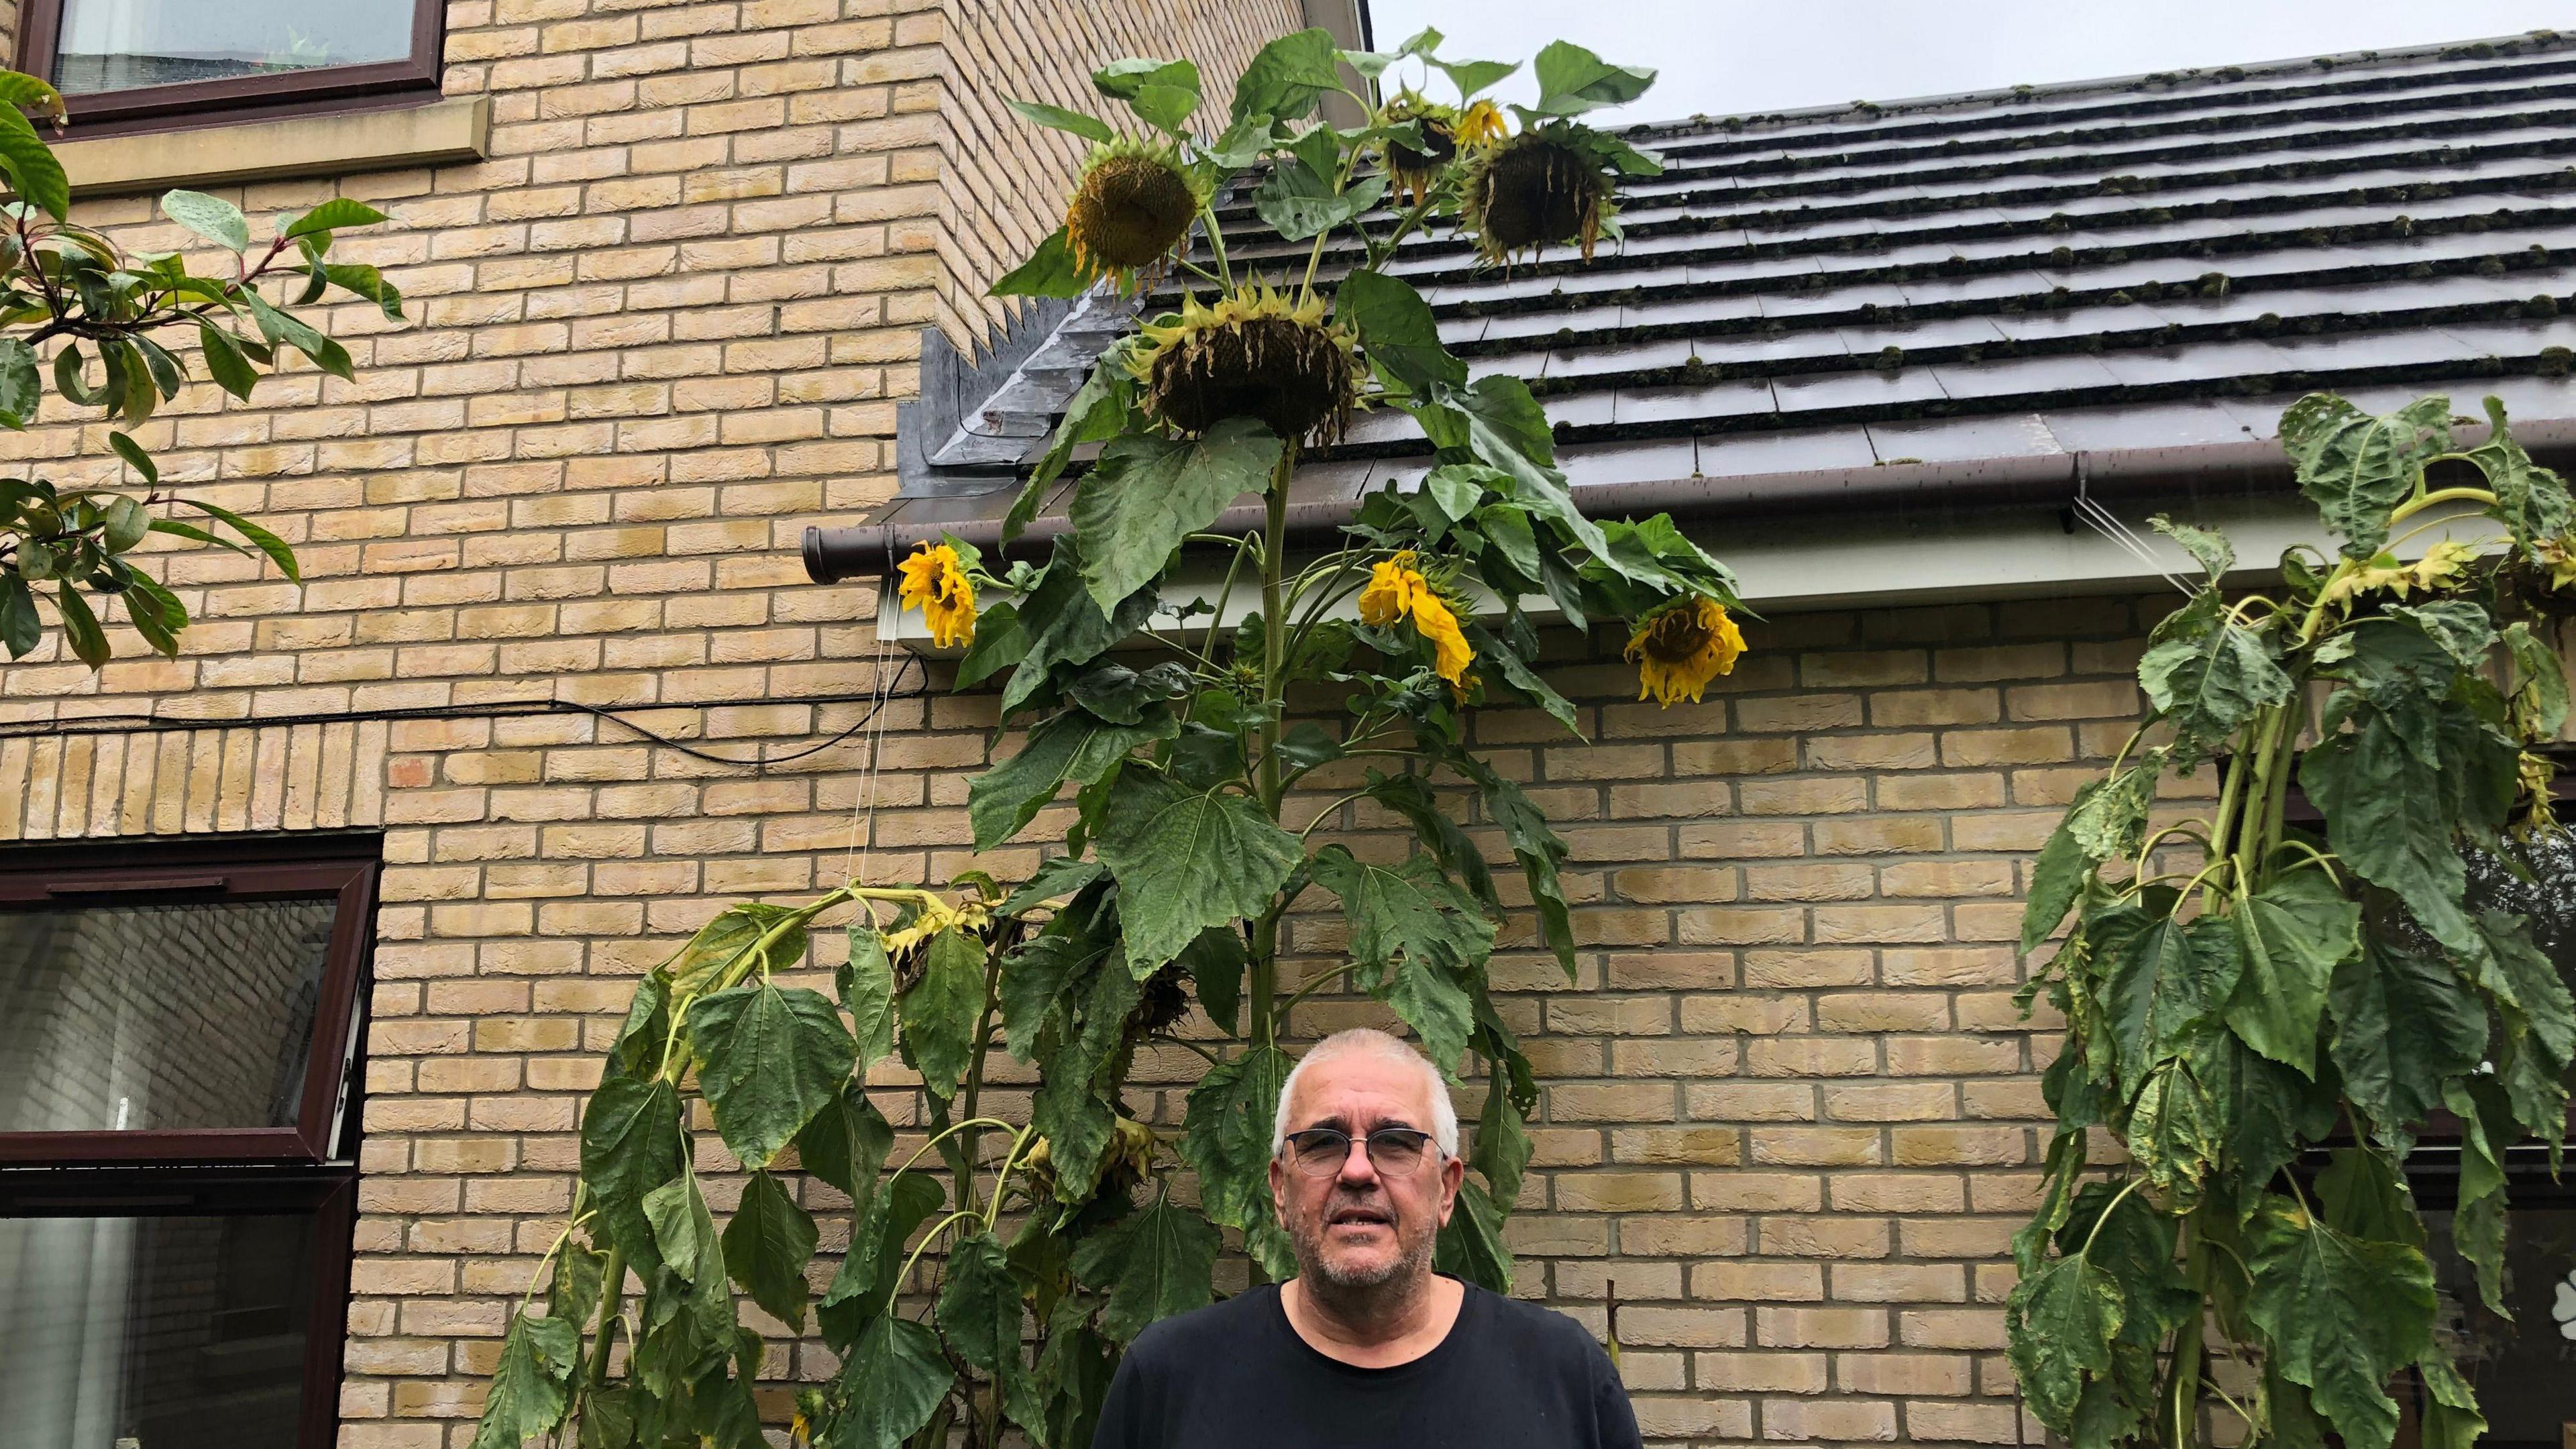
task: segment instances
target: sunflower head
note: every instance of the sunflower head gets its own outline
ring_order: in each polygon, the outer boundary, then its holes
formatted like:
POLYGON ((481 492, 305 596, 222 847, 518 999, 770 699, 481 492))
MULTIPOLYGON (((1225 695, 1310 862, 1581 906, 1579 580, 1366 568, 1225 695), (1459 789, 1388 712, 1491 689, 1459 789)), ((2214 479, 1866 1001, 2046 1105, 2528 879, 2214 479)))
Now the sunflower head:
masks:
POLYGON ((1185 436, 1198 436, 1231 417, 1254 417, 1291 444, 1315 435, 1336 436, 1358 396, 1361 379, 1354 333, 1325 319, 1325 300, 1311 293, 1302 304, 1256 280, 1223 296, 1210 307, 1186 298, 1183 311, 1143 327, 1128 366, 1144 386, 1145 409, 1160 423, 1185 436))
POLYGON ((1456 144, 1465 148, 1482 147, 1507 138, 1510 133, 1509 120, 1499 106, 1491 100, 1476 100, 1460 110, 1453 131, 1456 144))
POLYGON ((1122 139, 1094 147, 1069 203, 1065 221, 1067 242, 1077 262, 1090 272, 1112 276, 1124 287, 1132 285, 1141 274, 1156 268, 1186 236, 1207 195, 1169 143, 1122 139))
POLYGON ((1703 597, 1693 597, 1659 611, 1640 623, 1626 647, 1624 658, 1639 665, 1640 699, 1653 698, 1666 707, 1685 698, 1697 704, 1711 679, 1729 673, 1745 646, 1740 630, 1722 605, 1703 597))
POLYGON ((1409 196, 1417 206, 1427 198, 1443 170, 1459 152, 1458 131, 1461 117, 1458 109, 1428 100, 1408 90, 1385 108, 1384 118, 1391 123, 1416 122, 1425 144, 1420 150, 1389 140, 1384 157, 1394 193, 1409 196))
POLYGON ((1409 617, 1416 633, 1433 644, 1435 673, 1454 689, 1463 691, 1469 683, 1466 671, 1475 656, 1454 610, 1420 571, 1416 553, 1405 549, 1373 566, 1371 579, 1356 604, 1363 623, 1385 627, 1409 617))
POLYGON ((1615 212, 1612 183, 1601 165, 1567 139, 1548 130, 1534 130, 1475 149, 1465 182, 1464 221, 1476 234, 1479 253, 1491 262, 1558 244, 1579 244, 1586 260, 1591 260, 1605 220, 1615 212))
POLYGON ((973 584, 954 546, 944 542, 935 545, 925 541, 899 563, 898 598, 904 608, 921 610, 936 648, 965 647, 973 642, 976 619, 976 602, 973 584))

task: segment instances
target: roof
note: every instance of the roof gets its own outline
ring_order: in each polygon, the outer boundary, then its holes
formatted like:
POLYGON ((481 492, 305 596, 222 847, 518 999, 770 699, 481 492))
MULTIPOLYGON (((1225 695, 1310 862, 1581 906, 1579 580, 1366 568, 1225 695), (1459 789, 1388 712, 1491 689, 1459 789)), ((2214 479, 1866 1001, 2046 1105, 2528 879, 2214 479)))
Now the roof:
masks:
MULTIPOLYGON (((1624 134, 1666 158, 1665 175, 1624 188, 1625 243, 1588 264, 1564 252, 1506 269, 1478 265, 1464 240, 1442 232, 1407 244, 1392 267, 1425 292, 1448 343, 1473 369, 1522 375, 1548 406, 1575 494, 1605 509, 1793 511, 1916 498, 1951 502, 2232 472, 2263 487, 2287 484, 2271 432, 2281 408, 2303 392, 2332 388, 2369 407, 2439 391, 2503 396, 2526 443, 2553 450, 2576 442, 2576 37, 2540 32, 2516 39, 1634 128, 1624 134)), ((904 494, 863 526, 808 539, 817 578, 860 572, 941 528, 988 538, 1015 490, 1013 465, 1040 452, 1057 415, 1121 320, 1121 303, 1098 297, 1049 316, 961 390, 981 403, 906 414, 904 494)), ((1303 527, 1336 524, 1360 495, 1425 467, 1427 446, 1403 414, 1377 412, 1304 466, 1294 490, 1303 527)), ((1070 481, 1043 507, 1033 541, 1060 527, 1070 481)), ((1220 212, 1230 230, 1253 222, 1241 204, 1220 212)), ((1235 260, 1284 254, 1244 242, 1235 260)))

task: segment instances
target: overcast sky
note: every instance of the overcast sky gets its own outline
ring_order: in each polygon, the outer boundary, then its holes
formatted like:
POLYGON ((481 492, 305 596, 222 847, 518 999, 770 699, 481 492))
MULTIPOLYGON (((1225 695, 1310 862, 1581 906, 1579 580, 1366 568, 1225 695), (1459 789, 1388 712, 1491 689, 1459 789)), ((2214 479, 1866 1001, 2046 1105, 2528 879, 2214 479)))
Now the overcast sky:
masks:
MULTIPOLYGON (((1658 83, 1635 105, 1595 115, 1622 123, 1756 112, 2113 76, 2506 36, 2545 26, 2576 29, 2575 0, 2135 0, 1557 0, 1369 0, 1377 45, 1390 50, 1428 24, 1445 32, 1444 57, 1522 60, 1554 38, 1584 44, 1612 62, 1658 67, 1658 83)), ((1528 100, 1526 68, 1501 90, 1505 99, 1528 100)), ((1445 81, 1425 89, 1446 99, 1445 81)))

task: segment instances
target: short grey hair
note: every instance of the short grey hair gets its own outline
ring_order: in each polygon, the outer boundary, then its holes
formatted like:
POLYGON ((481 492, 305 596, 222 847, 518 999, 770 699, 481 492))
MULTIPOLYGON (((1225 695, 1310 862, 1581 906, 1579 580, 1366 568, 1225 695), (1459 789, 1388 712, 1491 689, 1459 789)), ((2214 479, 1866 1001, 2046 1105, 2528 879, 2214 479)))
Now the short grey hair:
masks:
POLYGON ((1344 1057, 1368 1055, 1415 1069, 1424 1081, 1431 1104, 1432 1120, 1429 1127, 1434 1143, 1445 1158, 1459 1155, 1459 1130, 1457 1112, 1440 1069, 1414 1046, 1384 1031, 1372 1028, 1352 1028, 1328 1036, 1309 1049, 1285 1078, 1274 1116, 1273 1157, 1283 1156, 1290 1127, 1289 1107, 1300 1080, 1310 1067, 1344 1057))

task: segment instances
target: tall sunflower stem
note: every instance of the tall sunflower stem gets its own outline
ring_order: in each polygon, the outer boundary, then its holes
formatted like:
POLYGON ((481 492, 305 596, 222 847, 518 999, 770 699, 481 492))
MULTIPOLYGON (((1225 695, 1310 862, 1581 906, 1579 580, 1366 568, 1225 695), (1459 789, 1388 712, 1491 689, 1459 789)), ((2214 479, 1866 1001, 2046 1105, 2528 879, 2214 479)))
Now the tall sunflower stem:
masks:
MULTIPOLYGON (((1288 641, 1283 618, 1286 575, 1285 538, 1288 488, 1295 469, 1297 449, 1293 442, 1283 447, 1265 495, 1266 517, 1262 547, 1263 609, 1262 711, 1258 746, 1257 787, 1264 814, 1275 824, 1280 817, 1284 783, 1278 745, 1282 734, 1288 641)), ((1275 900, 1254 923, 1250 968, 1252 1043, 1259 1047, 1273 1044, 1278 1035, 1274 1012, 1277 978, 1278 927, 1285 900, 1275 900)))

